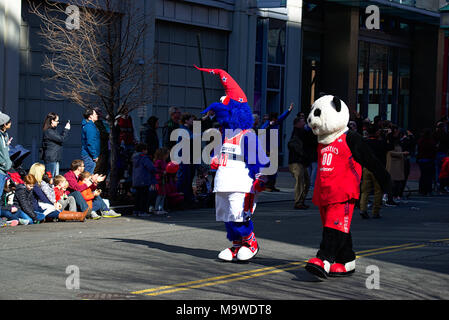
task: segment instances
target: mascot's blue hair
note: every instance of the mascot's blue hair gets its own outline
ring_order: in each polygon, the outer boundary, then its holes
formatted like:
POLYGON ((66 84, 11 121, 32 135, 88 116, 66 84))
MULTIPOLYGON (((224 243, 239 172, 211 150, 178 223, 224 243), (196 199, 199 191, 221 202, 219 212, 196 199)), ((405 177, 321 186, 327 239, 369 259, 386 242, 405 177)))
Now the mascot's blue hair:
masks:
MULTIPOLYGON (((202 113, 206 113, 211 110, 215 112, 215 117, 224 133, 226 129, 236 130, 240 129, 241 130, 251 129, 253 126, 253 118, 252 111, 249 105, 248 105, 246 96, 242 90, 232 77, 225 71, 220 69, 199 68, 195 66, 198 70, 208 72, 215 75, 218 75, 225 89, 226 96, 222 98, 222 102, 215 102, 208 106, 202 113)), ((246 165, 249 170, 249 175, 254 179, 256 174, 260 172, 260 168, 269 165, 269 161, 268 157, 262 166, 257 156, 255 163, 249 163, 254 161, 248 161, 250 151, 249 149, 251 146, 251 154, 259 155, 258 150, 260 146, 257 137, 256 137, 254 145, 248 146, 249 142, 248 137, 244 137, 244 156, 246 165)), ((224 141, 224 136, 221 137, 224 141)))
POLYGON ((209 107, 205 109, 202 113, 206 113, 211 110, 215 111, 216 118, 220 125, 225 129, 241 129, 243 130, 252 128, 253 124, 253 118, 250 106, 246 102, 242 103, 236 101, 232 99, 229 99, 229 103, 226 105, 220 102, 212 103, 209 107))

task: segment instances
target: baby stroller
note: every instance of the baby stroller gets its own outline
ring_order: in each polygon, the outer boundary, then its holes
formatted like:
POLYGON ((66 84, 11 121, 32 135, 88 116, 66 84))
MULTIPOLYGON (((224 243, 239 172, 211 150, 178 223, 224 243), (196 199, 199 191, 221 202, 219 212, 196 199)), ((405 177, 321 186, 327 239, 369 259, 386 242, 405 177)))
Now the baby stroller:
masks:
POLYGON ((9 152, 10 158, 12 162, 12 166, 8 173, 12 180, 16 183, 23 183, 23 178, 26 176, 27 172, 26 170, 22 168, 22 162, 32 153, 27 149, 26 149, 21 145, 17 145, 10 148, 9 152))
POLYGON ((212 187, 209 178, 209 167, 206 165, 199 165, 197 168, 197 174, 196 179, 194 182, 194 193, 196 202, 199 207, 204 208, 210 208, 214 207, 214 195, 212 191, 212 187))

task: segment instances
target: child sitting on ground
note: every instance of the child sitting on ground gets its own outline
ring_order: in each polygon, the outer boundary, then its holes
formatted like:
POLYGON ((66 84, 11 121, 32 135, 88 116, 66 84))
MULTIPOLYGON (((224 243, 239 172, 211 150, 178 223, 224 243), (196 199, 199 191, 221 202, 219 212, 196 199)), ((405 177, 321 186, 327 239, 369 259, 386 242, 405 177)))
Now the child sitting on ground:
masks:
POLYGON ((15 184, 8 178, 5 182, 4 190, 0 200, 1 206, 0 217, 2 218, 0 222, 0 227, 7 226, 15 226, 20 223, 21 224, 28 224, 29 222, 26 217, 22 217, 22 212, 18 209, 17 205, 14 205, 15 184))
POLYGON ((33 175, 29 174, 23 178, 24 184, 20 184, 16 185, 15 196, 15 202, 17 205, 18 209, 22 211, 25 215, 30 224, 39 223, 45 220, 45 216, 42 209, 40 208, 36 199, 33 194, 34 187, 37 182, 36 178, 33 175))
POLYGON ((54 186, 55 200, 62 205, 62 210, 67 210, 72 212, 77 211, 77 208, 75 199, 73 196, 69 196, 67 190, 69 184, 65 177, 61 175, 58 175, 54 177, 54 186))
MULTIPOLYGON (((121 215, 108 207, 108 206, 103 200, 100 196, 101 192, 101 189, 96 189, 92 192, 91 186, 80 193, 86 201, 89 207, 94 212, 100 211, 102 217, 107 218, 111 218, 120 217, 121 215)), ((79 180, 78 184, 88 184, 92 174, 87 171, 83 171, 79 176, 79 180)))

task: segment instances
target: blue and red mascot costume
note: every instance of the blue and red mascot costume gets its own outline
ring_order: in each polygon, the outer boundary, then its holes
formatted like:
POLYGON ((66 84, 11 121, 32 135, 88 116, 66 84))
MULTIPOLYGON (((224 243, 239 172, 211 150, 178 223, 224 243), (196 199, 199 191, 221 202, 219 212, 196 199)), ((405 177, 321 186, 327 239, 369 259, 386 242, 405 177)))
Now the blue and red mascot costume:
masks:
POLYGON ((253 123, 253 118, 251 109, 248 104, 246 95, 236 82, 225 70, 217 69, 199 68, 195 66, 198 70, 208 72, 214 75, 218 75, 227 95, 221 98, 221 102, 212 103, 203 113, 214 111, 216 118, 220 125, 220 131, 222 135, 222 146, 219 155, 215 155, 211 161, 211 167, 216 170, 214 185, 216 216, 216 220, 224 222, 228 240, 232 242, 231 246, 223 250, 218 254, 218 259, 226 261, 245 261, 254 257, 259 252, 259 246, 254 233, 254 226, 252 218, 256 205, 257 193, 263 190, 266 179, 261 173, 261 169, 269 165, 269 160, 264 151, 259 151, 260 145, 257 137, 252 129, 253 123))

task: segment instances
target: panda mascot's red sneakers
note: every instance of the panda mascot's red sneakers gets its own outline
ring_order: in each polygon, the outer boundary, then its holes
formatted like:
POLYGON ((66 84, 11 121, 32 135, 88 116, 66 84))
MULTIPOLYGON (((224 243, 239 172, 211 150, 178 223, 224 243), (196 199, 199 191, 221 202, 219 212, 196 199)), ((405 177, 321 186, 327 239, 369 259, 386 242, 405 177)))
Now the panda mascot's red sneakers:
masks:
POLYGON ((311 273, 321 278, 326 278, 329 274, 331 264, 326 260, 322 260, 318 258, 310 258, 305 267, 306 270, 311 273))
POLYGON ((331 277, 341 277, 348 276, 352 275, 355 271, 355 260, 352 261, 344 264, 339 263, 335 263, 330 266, 329 274, 327 274, 331 277))

